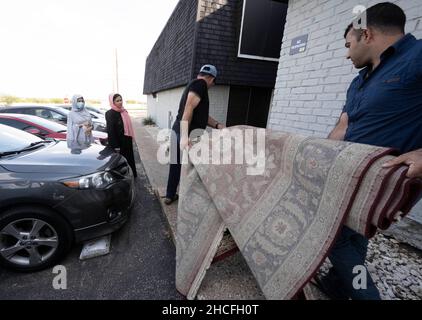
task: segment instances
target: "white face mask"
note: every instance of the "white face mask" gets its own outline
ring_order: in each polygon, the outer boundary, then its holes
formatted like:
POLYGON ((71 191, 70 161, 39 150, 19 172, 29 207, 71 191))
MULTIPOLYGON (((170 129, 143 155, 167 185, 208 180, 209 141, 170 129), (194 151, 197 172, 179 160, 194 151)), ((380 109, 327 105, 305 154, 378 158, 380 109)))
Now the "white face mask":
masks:
POLYGON ((79 111, 83 109, 85 105, 85 103, 83 102, 77 102, 76 107, 78 111, 79 109, 79 111))

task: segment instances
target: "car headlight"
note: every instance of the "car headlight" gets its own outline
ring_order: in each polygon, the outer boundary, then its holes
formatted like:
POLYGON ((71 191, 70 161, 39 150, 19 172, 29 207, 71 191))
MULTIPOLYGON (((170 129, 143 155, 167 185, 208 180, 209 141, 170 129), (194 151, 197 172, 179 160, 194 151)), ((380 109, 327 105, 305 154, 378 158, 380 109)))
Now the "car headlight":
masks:
POLYGON ((75 189, 104 189, 118 180, 117 176, 116 178, 111 172, 104 171, 106 172, 100 172, 93 174, 76 178, 64 180, 61 182, 68 187, 75 189))

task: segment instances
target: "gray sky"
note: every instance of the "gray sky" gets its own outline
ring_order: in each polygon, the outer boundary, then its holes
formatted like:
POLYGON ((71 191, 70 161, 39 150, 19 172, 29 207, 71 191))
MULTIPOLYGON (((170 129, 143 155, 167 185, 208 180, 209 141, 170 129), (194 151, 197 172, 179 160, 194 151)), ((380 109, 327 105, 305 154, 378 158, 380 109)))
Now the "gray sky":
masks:
POLYGON ((106 100, 109 93, 113 91, 114 57, 114 48, 118 48, 119 72, 119 88, 125 99, 147 100, 142 94, 145 63, 146 58, 176 5, 178 0, 24 0, 0 0, 0 37, 2 44, 0 48, 0 94, 9 94, 24 97, 70 97, 75 93, 81 93, 88 99, 97 99, 106 100))

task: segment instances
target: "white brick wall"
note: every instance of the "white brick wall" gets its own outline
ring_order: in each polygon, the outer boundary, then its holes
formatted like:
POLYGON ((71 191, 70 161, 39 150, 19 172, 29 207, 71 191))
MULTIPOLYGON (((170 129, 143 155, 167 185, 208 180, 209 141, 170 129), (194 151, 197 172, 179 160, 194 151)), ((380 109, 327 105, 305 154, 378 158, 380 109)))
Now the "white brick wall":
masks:
MULTIPOLYGON (((344 30, 353 18, 352 9, 357 5, 371 6, 382 1, 356 0, 290 0, 277 78, 268 127, 272 129, 322 137, 326 137, 336 123, 345 102, 347 88, 357 73, 350 61, 345 59, 346 51, 343 38, 344 30), (294 37, 309 34, 307 49, 304 53, 289 56, 291 41, 294 37)), ((422 38, 422 0, 390 0, 405 9, 408 20, 406 31, 412 33, 418 38, 422 38)))
MULTIPOLYGON (((183 87, 173 89, 164 91, 157 93, 156 98, 151 95, 147 95, 148 115, 152 117, 160 128, 169 128, 169 112, 171 112, 173 121, 176 119, 177 114, 181 97, 185 88, 183 87)), ((229 97, 229 86, 216 86, 209 89, 210 109, 210 115, 215 118, 219 122, 226 123, 229 97)))
POLYGON ((173 89, 164 91, 157 93, 155 98, 151 95, 147 95, 147 100, 148 116, 152 117, 160 128, 168 128, 169 118, 169 112, 171 112, 174 121, 177 115, 179 104, 180 99, 183 93, 184 87, 181 87, 173 89))

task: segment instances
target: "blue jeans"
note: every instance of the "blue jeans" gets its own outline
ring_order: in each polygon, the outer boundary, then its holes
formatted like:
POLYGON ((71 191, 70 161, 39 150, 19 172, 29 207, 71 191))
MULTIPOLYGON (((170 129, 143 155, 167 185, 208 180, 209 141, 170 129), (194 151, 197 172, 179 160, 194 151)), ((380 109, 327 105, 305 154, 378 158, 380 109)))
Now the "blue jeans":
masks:
POLYGON ((355 266, 364 266, 367 252, 368 243, 368 239, 360 234, 345 226, 343 226, 341 232, 332 249, 329 255, 329 259, 333 265, 324 281, 340 299, 346 299, 350 298, 354 300, 380 300, 380 294, 366 268, 365 269, 367 280, 366 289, 355 289, 353 286, 353 280, 360 275, 352 273, 355 266))

